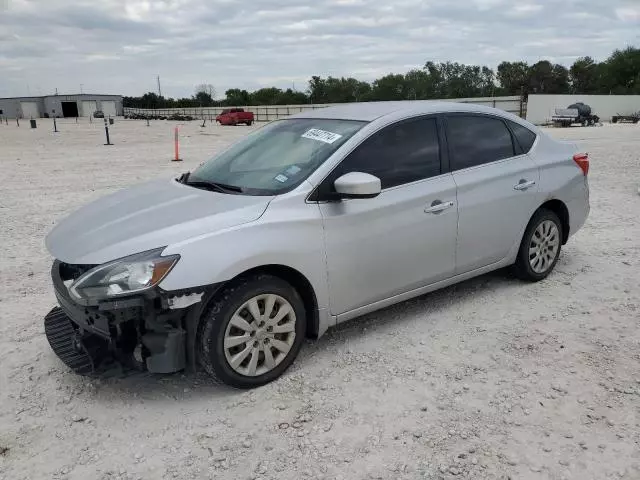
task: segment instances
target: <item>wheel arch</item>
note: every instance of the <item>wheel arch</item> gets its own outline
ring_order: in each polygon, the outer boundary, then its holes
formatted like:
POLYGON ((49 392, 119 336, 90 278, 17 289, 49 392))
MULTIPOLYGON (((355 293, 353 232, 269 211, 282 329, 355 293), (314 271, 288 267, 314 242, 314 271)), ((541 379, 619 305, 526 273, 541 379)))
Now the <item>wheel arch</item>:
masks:
POLYGON ((544 209, 549 210, 553 212, 557 215, 560 220, 562 224, 562 245, 566 244, 568 240, 570 232, 570 221, 569 212, 567 207, 565 203, 558 199, 550 199, 541 205, 536 211, 544 209))
POLYGON ((307 277, 297 270, 289 266, 278 264, 269 264, 255 267, 244 271, 227 282, 231 284, 241 278, 259 273, 272 275, 281 279, 287 282, 298 291, 302 299, 307 314, 306 323, 306 336, 313 339, 318 338, 320 329, 319 322, 319 317, 318 302, 315 290, 307 277))

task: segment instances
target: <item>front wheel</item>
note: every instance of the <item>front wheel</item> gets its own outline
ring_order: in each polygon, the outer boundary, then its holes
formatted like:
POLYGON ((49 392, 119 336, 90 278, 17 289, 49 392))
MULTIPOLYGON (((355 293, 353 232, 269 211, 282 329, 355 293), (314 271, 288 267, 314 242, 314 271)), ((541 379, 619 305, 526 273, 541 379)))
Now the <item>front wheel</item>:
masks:
POLYGON ((203 368, 213 377, 236 388, 251 388, 263 385, 276 379, 292 364, 300 349, 305 335, 306 325, 306 312, 300 295, 290 284, 279 278, 270 275, 260 274, 244 278, 223 290, 214 300, 202 318, 198 338, 198 359, 203 368))
POLYGON ((557 263, 561 250, 563 234, 562 225, 557 215, 550 210, 542 209, 536 212, 530 221, 524 234, 515 264, 513 266, 513 271, 519 278, 529 281, 540 281, 549 275, 557 263))

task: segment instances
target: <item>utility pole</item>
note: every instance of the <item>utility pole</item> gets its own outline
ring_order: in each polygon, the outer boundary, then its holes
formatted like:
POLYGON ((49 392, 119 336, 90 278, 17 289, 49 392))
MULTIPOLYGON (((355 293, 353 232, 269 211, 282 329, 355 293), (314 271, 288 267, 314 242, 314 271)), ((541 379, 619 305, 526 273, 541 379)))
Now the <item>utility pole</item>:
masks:
POLYGON ((157 74, 157 79, 158 93, 159 97, 162 97, 161 88, 160 80, 160 76, 158 75, 157 74))
POLYGON ((83 94, 83 84, 80 84, 80 93, 83 94))

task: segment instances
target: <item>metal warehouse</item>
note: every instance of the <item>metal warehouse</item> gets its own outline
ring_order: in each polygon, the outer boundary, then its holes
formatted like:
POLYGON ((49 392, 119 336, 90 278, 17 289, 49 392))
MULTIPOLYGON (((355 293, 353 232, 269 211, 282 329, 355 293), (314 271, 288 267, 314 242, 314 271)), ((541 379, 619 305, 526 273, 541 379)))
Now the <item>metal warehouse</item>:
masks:
POLYGON ((98 110, 103 112, 106 117, 123 115, 123 105, 122 96, 116 95, 77 94, 73 95, 57 95, 29 97, 0 98, 0 117, 32 119, 30 118, 53 117, 88 117, 98 110))

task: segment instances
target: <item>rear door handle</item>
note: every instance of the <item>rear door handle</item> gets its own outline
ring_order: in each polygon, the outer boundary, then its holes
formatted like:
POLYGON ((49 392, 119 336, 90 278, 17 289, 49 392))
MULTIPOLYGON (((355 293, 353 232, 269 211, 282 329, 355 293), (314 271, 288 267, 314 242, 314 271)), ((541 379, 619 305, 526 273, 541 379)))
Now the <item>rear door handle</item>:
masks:
POLYGON ((454 206, 454 202, 450 201, 451 202, 443 202, 439 200, 435 200, 431 205, 431 206, 425 208, 424 212, 427 213, 433 213, 433 214, 442 212, 443 211, 454 206))
POLYGON ((535 185, 536 183, 535 181, 531 181, 521 180, 518 184, 514 185, 513 189, 520 191, 525 190, 535 185))

